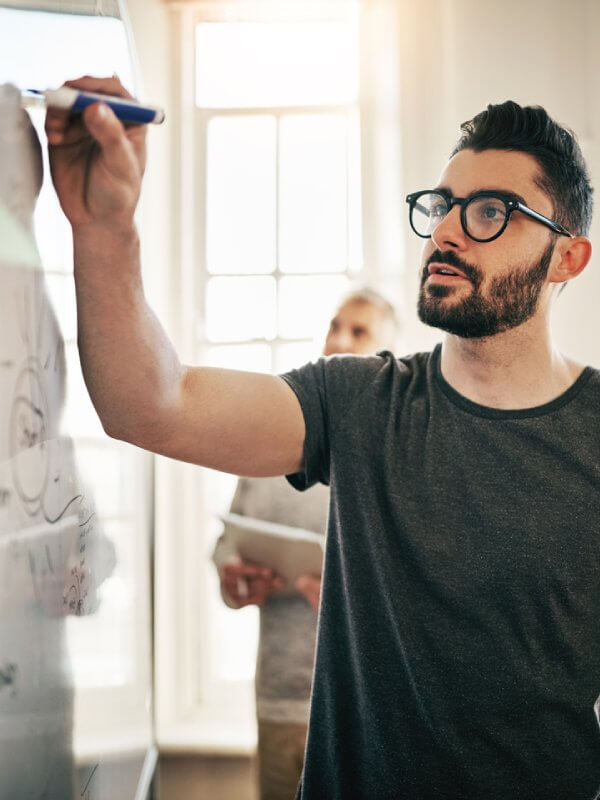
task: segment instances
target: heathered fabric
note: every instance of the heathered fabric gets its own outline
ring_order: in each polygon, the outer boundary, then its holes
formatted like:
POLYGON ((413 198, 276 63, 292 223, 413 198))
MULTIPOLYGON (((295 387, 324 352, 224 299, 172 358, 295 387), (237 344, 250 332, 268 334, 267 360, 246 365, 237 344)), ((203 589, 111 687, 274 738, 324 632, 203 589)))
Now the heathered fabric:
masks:
POLYGON ((400 800, 591 800, 600 785, 600 731, 594 710, 600 689, 600 372, 588 367, 566 393, 539 408, 505 411, 481 407, 458 394, 441 376, 440 348, 398 360, 392 354, 324 359, 283 376, 299 398, 307 425, 303 471, 289 479, 299 489, 318 481, 331 484, 331 504, 307 755, 299 796, 305 800, 400 800))

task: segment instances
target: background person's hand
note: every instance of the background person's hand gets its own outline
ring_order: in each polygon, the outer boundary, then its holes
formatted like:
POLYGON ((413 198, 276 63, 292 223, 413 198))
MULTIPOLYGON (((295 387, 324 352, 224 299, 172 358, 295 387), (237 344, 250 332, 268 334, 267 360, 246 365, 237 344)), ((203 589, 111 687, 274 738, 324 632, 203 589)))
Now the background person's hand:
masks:
POLYGON ((268 567, 241 561, 236 563, 229 563, 222 566, 220 574, 222 590, 238 608, 253 604, 261 606, 271 594, 281 591, 285 586, 285 581, 268 567))
MULTIPOLYGON (((145 125, 123 126, 108 106, 98 103, 87 107, 82 114, 71 115, 69 111, 52 108, 47 110, 45 128, 48 140, 51 174, 62 209, 74 228, 93 223, 115 227, 131 225, 139 196, 145 163, 145 125)), ((117 77, 97 78, 86 76, 79 79, 65 82, 65 86, 92 92, 131 97, 117 77)))
POLYGON ((301 594, 303 594, 310 604, 315 610, 318 610, 320 598, 321 584, 321 578, 316 576, 308 575, 303 575, 296 580, 296 587, 301 594))

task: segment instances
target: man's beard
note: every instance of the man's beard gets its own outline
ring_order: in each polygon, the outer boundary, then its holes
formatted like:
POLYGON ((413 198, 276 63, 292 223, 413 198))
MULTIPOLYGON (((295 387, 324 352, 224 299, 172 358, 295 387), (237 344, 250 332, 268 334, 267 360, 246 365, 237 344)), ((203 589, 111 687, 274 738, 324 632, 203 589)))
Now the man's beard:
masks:
POLYGON ((429 325, 464 338, 480 338, 494 335, 518 326, 530 318, 536 310, 540 294, 550 263, 554 246, 551 241, 537 263, 525 270, 515 269, 506 275, 494 277, 490 285, 488 296, 484 297, 480 292, 482 277, 478 270, 458 258, 453 251, 442 252, 437 249, 429 258, 423 271, 418 302, 418 313, 420 320, 429 325), (427 267, 430 262, 445 263, 463 271, 472 284, 472 292, 462 301, 444 303, 444 299, 456 290, 450 285, 434 284, 424 287, 429 274, 427 267))

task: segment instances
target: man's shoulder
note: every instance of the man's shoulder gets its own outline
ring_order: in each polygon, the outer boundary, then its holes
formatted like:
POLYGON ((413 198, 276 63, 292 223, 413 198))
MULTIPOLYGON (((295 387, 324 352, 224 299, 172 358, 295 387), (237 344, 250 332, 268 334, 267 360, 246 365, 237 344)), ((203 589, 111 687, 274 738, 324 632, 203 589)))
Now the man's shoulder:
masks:
POLYGON ((362 386, 372 385, 376 382, 385 382, 392 378, 402 381, 409 380, 415 376, 426 374, 436 354, 437 347, 434 351, 421 351, 403 356, 399 356, 388 350, 379 351, 373 355, 336 355, 324 357, 312 365, 321 376, 312 375, 315 380, 322 379, 328 391, 338 388, 344 392, 349 390, 352 394, 362 386))
POLYGON ((374 389, 392 386, 395 392, 402 386, 424 377, 435 373, 436 350, 430 351, 418 351, 407 355, 399 356, 387 350, 380 351, 372 356, 360 356, 350 357, 337 365, 332 365, 332 369, 339 369, 348 373, 348 379, 352 380, 374 389))
POLYGON ((335 428, 359 414, 363 424, 372 415, 377 406, 410 402, 429 393, 434 382, 439 354, 439 346, 430 351, 418 352, 400 357, 386 349, 370 356, 336 355, 320 359, 284 376, 301 400, 306 418, 317 418, 325 412, 324 416, 335 428))

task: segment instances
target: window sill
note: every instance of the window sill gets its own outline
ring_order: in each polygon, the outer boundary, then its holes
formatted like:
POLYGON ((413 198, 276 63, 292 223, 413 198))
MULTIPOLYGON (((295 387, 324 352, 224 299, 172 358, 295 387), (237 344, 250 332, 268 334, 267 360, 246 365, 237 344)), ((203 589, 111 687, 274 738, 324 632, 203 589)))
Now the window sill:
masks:
POLYGON ((227 721, 196 719, 188 721, 168 724, 161 727, 158 734, 158 746, 161 754, 176 755, 190 755, 199 754, 215 756, 253 756, 256 750, 256 727, 253 721, 247 720, 242 723, 233 724, 227 721))

